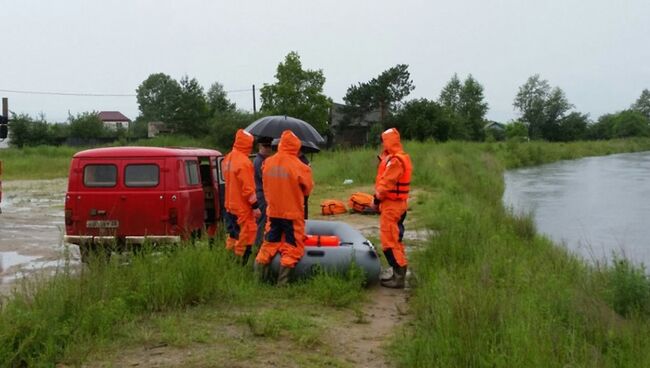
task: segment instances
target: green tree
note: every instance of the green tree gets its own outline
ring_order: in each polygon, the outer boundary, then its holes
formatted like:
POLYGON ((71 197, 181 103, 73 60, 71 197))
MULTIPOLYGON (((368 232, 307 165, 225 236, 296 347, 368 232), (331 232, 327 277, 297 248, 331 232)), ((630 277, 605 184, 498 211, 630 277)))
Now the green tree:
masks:
POLYGON ((102 122, 99 118, 97 112, 86 112, 75 115, 77 116, 70 115, 68 120, 70 127, 70 136, 72 137, 86 139, 101 138, 106 136, 107 132, 102 122))
POLYGON ((26 114, 18 114, 12 113, 10 124, 11 127, 10 132, 10 145, 16 147, 21 148, 25 146, 29 145, 30 139, 30 125, 32 120, 30 116, 26 114))
POLYGON ((648 118, 640 112, 635 110, 625 110, 616 114, 614 117, 612 129, 613 137, 618 138, 622 138, 638 136, 647 136, 649 131, 649 123, 648 118))
POLYGON ((452 77, 442 90, 440 96, 438 100, 441 106, 446 109, 450 112, 456 114, 460 113, 460 108, 461 90, 464 88, 455 72, 452 77))
POLYGON ((211 116, 217 113, 232 112, 236 110, 236 104, 232 102, 228 99, 227 94, 222 84, 215 82, 209 87, 207 94, 207 101, 209 108, 211 116))
POLYGON ((406 102, 395 114, 393 121, 404 138, 422 140, 433 138, 438 141, 446 141, 452 137, 452 122, 447 113, 438 103, 425 99, 417 99, 406 102))
POLYGON ((587 135, 588 139, 604 140, 613 138, 613 128, 616 114, 606 114, 599 117, 595 123, 588 126, 587 135))
POLYGON ((142 117, 146 122, 159 121, 170 123, 175 117, 179 105, 179 101, 182 91, 181 87, 178 82, 167 75, 162 73, 152 74, 140 84, 136 91, 139 108, 142 117))
POLYGON ((516 139, 524 139, 528 137, 528 128, 526 124, 520 121, 511 121, 505 125, 505 131, 507 140, 516 139))
POLYGON ((559 140, 559 120, 573 107, 568 101, 564 93, 559 87, 551 88, 550 84, 546 80, 542 80, 538 74, 529 77, 525 84, 520 87, 513 103, 514 107, 520 110, 522 121, 527 124, 530 138, 534 139, 559 140))
POLYGON ((209 123, 210 129, 210 136, 216 146, 224 152, 229 151, 233 145, 236 132, 239 128, 244 128, 257 118, 255 115, 250 113, 235 110, 217 113, 211 118, 209 123))
POLYGON ((484 125, 485 127, 485 115, 488 110, 488 104, 484 101, 483 86, 470 74, 462 84, 455 73, 442 90, 439 99, 440 105, 446 110, 450 117, 454 126, 454 130, 453 139, 483 140, 485 136, 484 125))
POLYGON ((485 123, 485 115, 488 110, 488 104, 484 101, 483 86, 470 75, 469 75, 464 82, 460 92, 459 107, 458 112, 467 128, 470 139, 479 141, 484 139, 485 133, 484 129, 485 123))
POLYGON ((208 121, 210 113, 203 88, 195 78, 190 79, 187 75, 180 79, 180 85, 181 91, 171 120, 166 123, 173 131, 182 134, 195 137, 199 137, 208 133, 208 121))
POLYGON ((597 122, 589 127, 587 136, 591 139, 602 139, 623 138, 637 136, 648 136, 650 133, 650 120, 637 110, 626 110, 611 114, 606 114, 600 117, 597 122))
POLYGON ((578 112, 572 112, 559 120, 559 138, 556 140, 563 141, 572 141, 584 139, 587 137, 587 133, 589 121, 589 117, 588 114, 582 114, 578 112))
POLYGON ((406 64, 399 64, 394 67, 390 68, 368 82, 361 83, 349 87, 346 94, 343 99, 351 108, 346 114, 360 116, 362 116, 375 109, 379 109, 380 113, 380 123, 385 123, 386 118, 391 110, 395 110, 400 102, 415 88, 406 64))
POLYGON ((327 123, 329 111, 332 101, 322 93, 325 80, 322 70, 303 70, 299 55, 295 52, 290 52, 285 58, 284 62, 279 63, 275 76, 277 82, 273 84, 266 84, 260 89, 262 105, 261 112, 273 115, 287 115, 301 119, 309 123, 321 133, 327 132, 327 123))
POLYGON ((644 89, 639 97, 636 101, 631 107, 631 109, 637 111, 641 113, 648 119, 650 119, 650 90, 644 89))

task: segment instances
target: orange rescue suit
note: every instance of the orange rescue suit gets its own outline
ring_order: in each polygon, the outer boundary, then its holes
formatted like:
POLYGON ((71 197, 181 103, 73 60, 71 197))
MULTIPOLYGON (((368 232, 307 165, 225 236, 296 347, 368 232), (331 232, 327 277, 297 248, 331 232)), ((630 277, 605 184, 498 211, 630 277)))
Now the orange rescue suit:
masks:
POLYGON ((404 245, 402 241, 404 230, 403 223, 406 217, 408 194, 409 196, 412 170, 411 158, 403 150, 399 133, 396 129, 391 128, 381 134, 384 151, 381 156, 381 161, 379 165, 375 183, 375 196, 380 202, 380 239, 383 250, 389 262, 394 267, 403 267, 408 265, 404 245))
POLYGON ((226 155, 222 163, 222 169, 225 181, 225 197, 226 221, 229 235, 226 241, 226 248, 233 249, 236 255, 243 256, 247 246, 252 245, 255 239, 257 227, 253 211, 257 206, 256 200, 253 165, 249 157, 253 147, 254 138, 251 134, 239 128, 236 135, 232 151, 226 155))
POLYGON ((301 146, 300 140, 290 131, 286 129, 281 136, 277 154, 266 159, 263 165, 263 187, 267 205, 266 215, 269 220, 266 225, 264 241, 255 260, 261 264, 269 264, 278 251, 281 255, 281 266, 293 268, 304 255, 305 226, 304 215, 304 198, 310 194, 314 186, 311 169, 298 158, 301 146))

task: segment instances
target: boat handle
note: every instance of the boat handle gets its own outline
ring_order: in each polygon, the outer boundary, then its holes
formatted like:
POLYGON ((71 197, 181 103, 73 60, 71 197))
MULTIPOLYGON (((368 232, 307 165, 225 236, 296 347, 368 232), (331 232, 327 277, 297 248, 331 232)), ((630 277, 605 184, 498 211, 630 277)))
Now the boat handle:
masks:
POLYGON ((321 257, 325 256, 325 252, 321 250, 308 250, 307 253, 308 256, 321 257))

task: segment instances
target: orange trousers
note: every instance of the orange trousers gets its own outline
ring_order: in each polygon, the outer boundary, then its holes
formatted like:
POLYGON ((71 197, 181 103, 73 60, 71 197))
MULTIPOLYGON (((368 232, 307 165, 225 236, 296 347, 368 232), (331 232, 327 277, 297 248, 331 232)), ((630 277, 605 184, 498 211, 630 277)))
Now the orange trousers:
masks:
POLYGON ((226 224, 228 235, 226 242, 226 249, 233 250, 235 255, 242 256, 245 252, 247 246, 250 246, 254 243, 257 230, 256 222, 252 210, 235 213, 226 212, 226 224))
POLYGON ((386 199, 381 202, 380 207, 380 240, 383 252, 391 250, 397 264, 401 267, 407 266, 408 262, 406 256, 405 248, 402 240, 404 229, 403 223, 406 217, 407 203, 405 200, 390 200, 386 199))
POLYGON ((290 220, 275 218, 272 217, 267 219, 265 230, 264 240, 255 260, 258 264, 268 265, 279 251, 281 257, 280 263, 282 267, 294 268, 304 254, 305 227, 305 223, 304 219, 294 220, 290 220))

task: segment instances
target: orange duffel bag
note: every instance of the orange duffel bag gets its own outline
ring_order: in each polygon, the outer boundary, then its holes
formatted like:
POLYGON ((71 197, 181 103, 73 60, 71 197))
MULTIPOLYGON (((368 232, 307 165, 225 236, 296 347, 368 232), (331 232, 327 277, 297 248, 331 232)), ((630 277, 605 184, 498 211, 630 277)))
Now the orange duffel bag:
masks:
POLYGON ((321 202, 321 211, 322 215, 335 215, 347 213, 348 211, 343 201, 331 199, 326 199, 321 202))
POLYGON ((330 235, 306 235, 306 238, 304 242, 304 246, 329 246, 327 247, 336 246, 340 246, 340 240, 338 236, 330 235))
POLYGON ((378 212, 373 206, 373 195, 366 193, 361 192, 353 193, 349 200, 349 205, 351 209, 355 212, 365 214, 377 214, 378 212))

